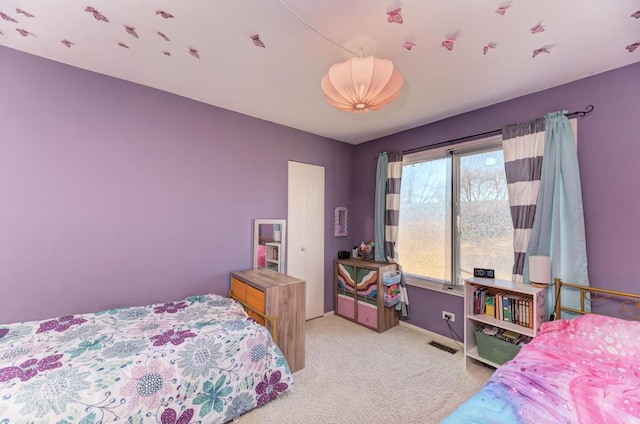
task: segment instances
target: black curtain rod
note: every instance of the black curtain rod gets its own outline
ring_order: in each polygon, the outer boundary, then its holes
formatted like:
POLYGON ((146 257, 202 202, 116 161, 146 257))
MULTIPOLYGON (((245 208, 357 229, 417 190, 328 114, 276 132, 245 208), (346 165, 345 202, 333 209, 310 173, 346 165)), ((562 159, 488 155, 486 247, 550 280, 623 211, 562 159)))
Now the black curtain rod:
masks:
MULTIPOLYGON (((455 144, 471 139, 487 136, 500 134, 503 130, 501 129, 494 130, 476 134, 466 136, 437 143, 405 150, 404 149, 403 154, 412 153, 429 149, 440 146, 447 145, 451 145, 455 144)), ((584 111, 577 111, 565 114, 569 118, 577 117, 581 117, 585 116, 590 113, 594 110, 594 105, 588 105, 584 111)))

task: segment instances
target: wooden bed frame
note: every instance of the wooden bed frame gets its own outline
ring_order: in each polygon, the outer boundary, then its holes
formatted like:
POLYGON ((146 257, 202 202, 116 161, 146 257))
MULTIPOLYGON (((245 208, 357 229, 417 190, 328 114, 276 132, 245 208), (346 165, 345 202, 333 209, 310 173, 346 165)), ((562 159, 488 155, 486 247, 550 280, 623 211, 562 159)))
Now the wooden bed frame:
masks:
POLYGON ((629 293, 620 291, 585 286, 563 282, 559 279, 555 279, 555 288, 556 302, 554 312, 556 319, 560 319, 562 311, 578 314, 585 314, 590 312, 586 310, 586 303, 589 302, 592 304, 607 299, 613 299, 618 302, 623 313, 628 314, 636 314, 636 316, 628 319, 633 319, 640 320, 640 294, 629 293), (573 308, 562 306, 561 295, 561 288, 564 287, 580 290, 580 309, 573 308))

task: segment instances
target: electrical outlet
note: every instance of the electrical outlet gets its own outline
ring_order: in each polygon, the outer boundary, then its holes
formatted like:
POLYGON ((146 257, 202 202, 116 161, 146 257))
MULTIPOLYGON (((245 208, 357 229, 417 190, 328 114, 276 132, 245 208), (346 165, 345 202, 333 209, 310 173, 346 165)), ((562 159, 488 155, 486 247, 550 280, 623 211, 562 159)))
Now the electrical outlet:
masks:
POLYGON ((455 314, 446 311, 442 311, 442 319, 452 322, 455 322, 455 314))

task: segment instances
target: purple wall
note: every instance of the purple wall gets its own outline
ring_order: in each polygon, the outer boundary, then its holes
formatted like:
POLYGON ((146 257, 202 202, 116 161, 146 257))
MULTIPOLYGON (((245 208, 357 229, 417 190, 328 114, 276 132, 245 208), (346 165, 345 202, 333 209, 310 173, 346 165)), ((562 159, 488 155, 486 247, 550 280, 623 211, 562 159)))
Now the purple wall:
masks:
MULTIPOLYGON (((399 151, 501 128, 504 124, 525 122, 555 110, 583 110, 589 103, 595 106, 594 112, 578 121, 578 151, 581 173, 590 279, 593 286, 636 292, 640 291, 640 281, 636 275, 636 266, 640 257, 640 226, 637 221, 640 214, 640 199, 636 176, 640 154, 640 133, 638 123, 640 112, 640 62, 632 65, 498 104, 356 146, 355 181, 355 215, 362 219, 355 222, 355 240, 373 238, 374 196, 376 157, 380 151, 399 151)), ((450 333, 441 317, 441 310, 447 310, 463 316, 462 298, 410 286, 409 292, 413 317, 410 323, 450 337, 450 333)), ((455 330, 462 336, 463 319, 457 319, 455 330)))
POLYGON ((253 218, 287 218, 287 160, 296 160, 326 167, 325 229, 325 308, 333 309, 332 281, 333 263, 337 251, 351 248, 352 238, 333 238, 333 212, 336 205, 353 209, 354 146, 327 139, 189 100, 178 96, 0 47, 0 117, 3 126, 0 141, 0 324, 124 306, 179 299, 187 295, 209 292, 227 294, 229 272, 251 267, 253 218))
MULTIPOLYGON (((591 281, 593 285, 638 292, 633 266, 639 255, 640 226, 632 219, 640 214, 634 175, 640 144, 635 115, 640 112, 640 63, 355 146, 341 143, 196 102, 184 98, 0 47, 0 93, 0 114, 3 132, 0 142, 0 324, 173 299, 204 292, 227 293, 229 271, 251 267, 252 218, 287 218, 287 163, 289 159, 326 166, 325 231, 325 311, 333 309, 333 260, 338 250, 350 250, 354 241, 373 239, 374 159, 380 151, 398 151, 499 128, 508 123, 523 122, 557 109, 580 110, 593 103, 596 111, 579 121, 579 149, 591 281), (350 237, 333 238, 333 211, 336 206, 349 207, 350 237)), ((463 317, 461 298, 413 287, 409 288, 414 324, 450 337, 440 313, 444 309, 463 317)), ((454 327, 461 335, 463 319, 459 318, 454 327)))

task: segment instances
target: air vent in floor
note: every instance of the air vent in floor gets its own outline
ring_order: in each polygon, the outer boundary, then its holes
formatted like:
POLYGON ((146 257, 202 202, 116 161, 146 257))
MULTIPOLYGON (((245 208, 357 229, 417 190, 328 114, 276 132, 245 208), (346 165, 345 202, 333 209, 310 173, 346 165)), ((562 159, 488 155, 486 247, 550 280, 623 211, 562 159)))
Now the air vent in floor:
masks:
POLYGON ((449 353, 454 354, 458 352, 458 350, 437 342, 435 341, 430 341, 428 344, 435 347, 436 348, 449 353))

